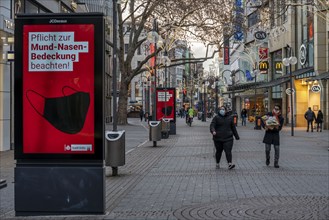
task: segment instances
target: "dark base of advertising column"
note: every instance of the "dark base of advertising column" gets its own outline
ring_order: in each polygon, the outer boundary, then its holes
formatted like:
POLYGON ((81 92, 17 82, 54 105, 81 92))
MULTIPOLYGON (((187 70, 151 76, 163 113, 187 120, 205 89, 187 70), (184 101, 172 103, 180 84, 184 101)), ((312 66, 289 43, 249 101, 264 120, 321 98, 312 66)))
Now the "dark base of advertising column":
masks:
POLYGON ((105 214, 105 168, 101 166, 92 166, 56 165, 42 164, 38 165, 34 164, 30 164, 18 165, 15 169, 15 208, 16 216, 47 215, 60 215, 83 214, 105 214))

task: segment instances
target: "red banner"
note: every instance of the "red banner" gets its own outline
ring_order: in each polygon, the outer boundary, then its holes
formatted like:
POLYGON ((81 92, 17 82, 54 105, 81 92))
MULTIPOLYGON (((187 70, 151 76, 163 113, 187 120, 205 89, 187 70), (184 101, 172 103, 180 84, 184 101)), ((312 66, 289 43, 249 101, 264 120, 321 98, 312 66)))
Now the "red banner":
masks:
POLYGON ((268 51, 269 49, 268 48, 260 47, 259 50, 259 59, 262 60, 267 60, 268 58, 268 51))
POLYGON ((23 34, 23 129, 23 153, 72 154, 93 154, 95 150, 94 135, 95 131, 94 124, 94 33, 94 24, 62 24, 56 25, 52 24, 50 25, 24 25, 23 34))
POLYGON ((175 88, 162 89, 158 88, 156 91, 156 105, 157 111, 156 116, 156 120, 162 120, 163 118, 173 120, 175 120, 175 88))

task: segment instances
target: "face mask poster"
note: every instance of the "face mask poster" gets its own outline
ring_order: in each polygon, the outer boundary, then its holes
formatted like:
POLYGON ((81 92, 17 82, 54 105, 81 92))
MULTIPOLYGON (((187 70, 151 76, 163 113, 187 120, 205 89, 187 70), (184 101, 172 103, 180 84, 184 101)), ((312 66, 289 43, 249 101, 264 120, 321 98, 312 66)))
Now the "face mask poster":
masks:
POLYGON ((94 154, 95 150, 95 131, 94 114, 95 108, 94 103, 94 50, 95 34, 94 24, 25 24, 23 27, 23 67, 22 104, 23 110, 22 114, 23 120, 23 154, 94 154))

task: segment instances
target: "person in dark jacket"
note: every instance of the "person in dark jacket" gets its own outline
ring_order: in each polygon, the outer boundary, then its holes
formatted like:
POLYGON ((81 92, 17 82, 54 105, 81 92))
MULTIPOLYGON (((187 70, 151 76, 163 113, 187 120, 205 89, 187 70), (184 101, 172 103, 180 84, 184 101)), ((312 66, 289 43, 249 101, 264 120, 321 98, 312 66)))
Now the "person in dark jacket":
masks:
POLYGON ((210 131, 213 136, 213 139, 216 150, 216 168, 219 169, 219 165, 221 157, 223 150, 224 150, 228 164, 228 169, 232 169, 236 166, 232 163, 232 161, 233 135, 237 141, 238 139, 239 141, 239 136, 237 132, 236 127, 234 124, 232 116, 228 115, 227 109, 223 106, 219 108, 219 114, 214 117, 210 125, 210 131))
POLYGON ((144 113, 143 109, 140 109, 139 115, 140 117, 141 122, 142 122, 144 115, 144 113))
POLYGON ((315 114, 311 109, 311 108, 310 106, 306 112, 305 112, 304 116, 307 121, 307 132, 309 132, 309 126, 311 126, 311 132, 313 132, 313 122, 316 118, 315 114))
POLYGON ((247 112, 247 111, 244 107, 241 112, 242 126, 246 126, 247 112))
POLYGON ((281 108, 279 105, 275 105, 273 111, 266 114, 269 117, 275 117, 275 118, 277 122, 279 124, 273 127, 269 126, 262 119, 262 126, 265 130, 265 135, 263 139, 263 143, 265 143, 265 147, 266 163, 267 167, 270 163, 270 157, 271 145, 275 146, 274 147, 275 154, 274 155, 274 166, 275 168, 279 168, 278 162, 279 162, 280 142, 280 137, 279 132, 281 131, 284 121, 284 119, 281 114, 281 108))
POLYGON ((323 114, 321 110, 319 110, 316 118, 317 128, 317 132, 319 132, 319 129, 321 133, 322 131, 323 116, 323 114))

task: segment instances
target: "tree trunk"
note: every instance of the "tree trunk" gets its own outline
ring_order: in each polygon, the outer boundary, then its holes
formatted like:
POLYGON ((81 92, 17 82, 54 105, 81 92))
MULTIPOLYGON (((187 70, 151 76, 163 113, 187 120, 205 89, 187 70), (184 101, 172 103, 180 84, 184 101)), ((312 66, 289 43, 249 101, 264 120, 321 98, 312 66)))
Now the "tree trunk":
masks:
POLYGON ((126 82, 122 81, 121 83, 119 96, 118 107, 118 115, 117 113, 118 119, 118 124, 121 125, 126 125, 127 123, 127 111, 128 93, 128 85, 126 82))

